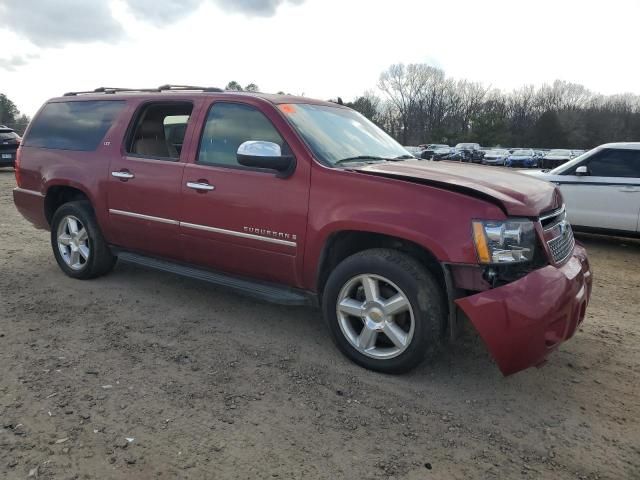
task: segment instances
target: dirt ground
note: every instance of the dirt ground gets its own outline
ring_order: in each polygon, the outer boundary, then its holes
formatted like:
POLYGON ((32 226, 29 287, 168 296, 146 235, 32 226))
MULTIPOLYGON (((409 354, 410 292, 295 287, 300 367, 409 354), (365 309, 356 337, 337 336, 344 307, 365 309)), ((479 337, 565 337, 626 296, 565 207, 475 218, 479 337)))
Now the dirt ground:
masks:
POLYGON ((581 236, 589 251, 595 274, 594 296, 582 329, 556 352, 545 366, 503 378, 473 330, 434 361, 404 376, 386 376, 361 369, 343 358, 330 341, 318 311, 259 303, 198 282, 122 264, 108 277, 86 282, 69 279, 60 272, 50 251, 48 233, 36 230, 15 211, 10 193, 14 183, 12 170, 0 170, 0 478, 121 479, 175 478, 394 479, 640 479, 640 323, 640 241, 581 236))

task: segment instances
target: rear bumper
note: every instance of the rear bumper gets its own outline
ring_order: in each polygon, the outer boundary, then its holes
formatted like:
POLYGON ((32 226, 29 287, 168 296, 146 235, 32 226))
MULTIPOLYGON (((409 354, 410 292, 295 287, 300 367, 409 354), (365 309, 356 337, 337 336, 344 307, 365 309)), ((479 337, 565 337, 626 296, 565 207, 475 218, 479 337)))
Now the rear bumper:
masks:
POLYGON ((0 167, 3 167, 14 166, 16 157, 15 152, 9 152, 1 151, 0 149, 0 167))
POLYGON ((44 195, 37 191, 23 189, 18 187, 13 190, 14 203, 19 212, 31 223, 38 228, 48 230, 49 226, 45 216, 44 202, 45 198, 44 195))
POLYGON ((568 262, 560 267, 546 266, 510 284, 456 300, 457 304, 475 326, 504 375, 509 375, 543 362, 551 351, 570 338, 584 319, 592 288, 592 275, 585 249, 577 244, 568 262))

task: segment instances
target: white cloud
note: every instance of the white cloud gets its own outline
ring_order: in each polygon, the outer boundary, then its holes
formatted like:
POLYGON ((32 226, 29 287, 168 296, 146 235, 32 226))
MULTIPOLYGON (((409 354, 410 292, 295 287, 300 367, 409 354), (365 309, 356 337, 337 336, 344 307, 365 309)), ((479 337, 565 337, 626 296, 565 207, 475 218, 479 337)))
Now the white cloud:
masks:
MULTIPOLYGON (((223 86, 232 79, 244 85, 255 81, 264 91, 286 91, 325 99, 340 96, 347 100, 375 86, 381 71, 393 63, 425 62, 445 69, 448 75, 483 82, 494 87, 510 89, 526 84, 549 83, 558 78, 583 84, 591 90, 609 93, 632 91, 640 94, 640 65, 633 61, 637 43, 637 20, 640 16, 640 6, 635 0, 611 0, 606 4, 585 0, 540 0, 534 3, 509 0, 451 0, 447 2, 348 0, 268 1, 264 2, 229 0, 158 0, 169 6, 160 12, 143 14, 158 3, 144 0, 121 0, 110 3, 112 16, 124 33, 117 42, 91 43, 69 43, 59 49, 36 49, 41 58, 2 74, 2 89, 27 113, 32 114, 46 98, 71 90, 87 90, 103 85, 145 87, 171 83, 223 86), (179 8, 187 2, 190 8, 179 8)), ((0 41, 9 55, 33 50, 30 43, 0 30, 0 41)))

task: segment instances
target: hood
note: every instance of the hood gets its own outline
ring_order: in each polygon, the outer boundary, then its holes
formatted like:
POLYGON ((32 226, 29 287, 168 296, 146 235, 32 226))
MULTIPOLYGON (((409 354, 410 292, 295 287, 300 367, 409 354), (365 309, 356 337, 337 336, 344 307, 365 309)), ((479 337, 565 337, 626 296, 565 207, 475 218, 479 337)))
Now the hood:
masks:
POLYGON ((496 204, 508 215, 517 216, 536 217, 542 213, 562 206, 561 196, 555 185, 526 175, 506 170, 490 168, 478 165, 443 162, 431 162, 415 160, 397 162, 390 162, 350 168, 361 173, 399 179, 459 192, 481 198, 496 204))

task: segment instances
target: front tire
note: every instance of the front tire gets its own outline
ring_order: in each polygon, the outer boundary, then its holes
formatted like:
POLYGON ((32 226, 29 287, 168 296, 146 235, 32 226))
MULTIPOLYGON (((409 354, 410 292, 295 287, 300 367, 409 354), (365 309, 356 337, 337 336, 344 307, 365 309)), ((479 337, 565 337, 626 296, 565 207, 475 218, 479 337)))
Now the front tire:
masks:
POLYGON ((355 363, 372 370, 388 373, 401 373, 412 369, 440 347, 446 319, 446 305, 441 287, 432 274, 411 256, 392 249, 371 249, 356 254, 341 262, 330 275, 324 290, 323 301, 323 312, 334 341, 340 350, 355 363))
POLYGON ((91 205, 88 201, 74 201, 62 205, 54 214, 51 223, 51 242, 54 255, 59 266, 66 275, 78 279, 89 279, 101 276, 111 271, 115 263, 116 259, 112 254, 97 224, 91 205))

